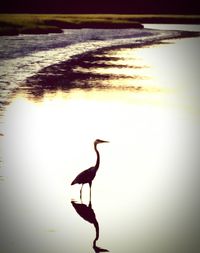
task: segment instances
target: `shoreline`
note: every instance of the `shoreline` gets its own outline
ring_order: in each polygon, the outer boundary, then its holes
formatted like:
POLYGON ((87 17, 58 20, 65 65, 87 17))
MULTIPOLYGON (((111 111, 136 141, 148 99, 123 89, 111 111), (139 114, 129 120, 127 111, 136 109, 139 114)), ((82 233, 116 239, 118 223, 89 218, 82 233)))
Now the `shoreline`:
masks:
MULTIPOLYGON (((55 92, 58 90, 69 91, 74 88, 90 89, 95 87, 87 84, 87 80, 83 86, 81 82, 77 83, 76 82, 77 75, 73 73, 73 67, 79 62, 88 57, 88 61, 90 61, 90 56, 96 53, 100 54, 108 50, 112 50, 129 47, 134 48, 149 46, 155 44, 160 44, 165 43, 166 40, 170 40, 200 36, 200 32, 189 32, 173 30, 165 30, 145 29, 133 30, 122 30, 120 35, 114 31, 107 31, 103 36, 101 31, 93 34, 94 31, 88 31, 89 34, 77 43, 77 40, 80 36, 80 31, 74 31, 71 35, 73 39, 70 44, 60 47, 50 46, 48 50, 41 50, 40 48, 35 52, 28 47, 24 48, 23 39, 32 41, 32 36, 24 37, 19 41, 16 35, 17 46, 21 42, 26 54, 18 55, 15 57, 9 57, 2 60, 0 65, 1 75, 0 80, 2 84, 0 100, 0 115, 4 108, 9 102, 14 93, 24 90, 30 98, 38 99, 42 98, 45 92, 55 92), (69 65, 73 65, 71 69, 69 65)), ((2 43, 3 43, 4 38, 7 44, 9 40, 13 44, 15 39, 12 37, 2 38, 2 43)), ((63 36, 61 35, 50 35, 45 39, 55 41, 54 36, 63 36)), ((11 55, 15 55, 16 51, 13 51, 11 55)), ((45 45, 47 46, 47 41, 45 41, 45 45)), ((83 66, 87 68, 91 66, 83 66)), ((87 75, 83 77, 87 79, 87 75)), ((99 64, 97 59, 96 64, 99 64)), ((105 78, 109 78, 107 75, 105 78)), ((66 38, 71 38, 67 36, 66 38)))
POLYGON ((23 34, 40 34, 59 33, 63 33, 63 29, 131 29, 129 28, 137 29, 143 29, 145 23, 166 24, 200 24, 200 15, 161 15, 147 14, 145 15, 141 14, 139 15, 133 14, 71 14, 0 14, 0 36, 11 36, 23 34))
MULTIPOLYGON (((90 84, 90 79, 97 80, 99 79, 104 80, 112 78, 112 76, 107 74, 101 75, 93 73, 85 73, 77 70, 78 67, 86 69, 100 67, 106 68, 111 66, 106 64, 102 64, 101 61, 107 59, 100 57, 100 58, 95 55, 105 55, 106 51, 116 50, 126 48, 138 48, 155 45, 163 44, 167 40, 179 39, 200 36, 200 33, 187 32, 183 31, 176 31, 176 34, 166 34, 166 36, 155 39, 149 38, 151 39, 138 43, 131 43, 116 45, 112 45, 99 48, 73 56, 67 60, 57 63, 51 65, 43 68, 34 75, 27 78, 23 85, 23 88, 28 90, 28 92, 31 97, 40 98, 44 95, 45 92, 54 92, 57 90, 69 91, 69 90, 78 88, 82 89, 103 88, 103 89, 108 88, 100 83, 90 84)), ((141 90, 141 87, 136 87, 136 91, 141 90)))

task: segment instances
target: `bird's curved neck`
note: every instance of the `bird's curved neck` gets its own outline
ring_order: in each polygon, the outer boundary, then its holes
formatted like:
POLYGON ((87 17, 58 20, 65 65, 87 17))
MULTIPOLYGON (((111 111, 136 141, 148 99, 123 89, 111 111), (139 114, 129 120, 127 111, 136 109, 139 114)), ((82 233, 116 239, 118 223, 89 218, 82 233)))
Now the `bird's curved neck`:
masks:
POLYGON ((96 166, 95 164, 96 171, 99 167, 100 162, 100 158, 99 151, 97 149, 97 145, 94 145, 94 148, 97 155, 96 166))

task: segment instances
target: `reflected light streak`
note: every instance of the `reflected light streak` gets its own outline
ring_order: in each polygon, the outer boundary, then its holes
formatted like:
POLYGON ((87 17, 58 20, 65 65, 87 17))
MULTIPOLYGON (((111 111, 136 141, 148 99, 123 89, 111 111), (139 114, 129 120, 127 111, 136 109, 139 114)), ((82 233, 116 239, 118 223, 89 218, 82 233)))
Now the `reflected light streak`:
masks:
MULTIPOLYGON (((15 168, 16 177, 20 181, 19 177, 26 178, 26 182, 17 191, 22 191, 28 187, 32 202, 45 201, 51 207, 52 198, 61 198, 61 193, 65 188, 71 191, 72 196, 77 196, 78 188, 71 189, 67 187, 75 175, 82 170, 90 167, 95 161, 95 154, 93 150, 93 139, 102 138, 109 140, 110 144, 106 147, 99 147, 102 159, 92 192, 96 196, 95 200, 106 196, 114 201, 121 199, 127 199, 121 208, 125 210, 134 210, 133 218, 136 227, 142 225, 147 229, 149 219, 154 225, 162 221, 164 213, 168 218, 177 220, 176 211, 167 210, 169 203, 175 205, 176 198, 183 199, 182 195, 188 187, 187 179, 180 189, 176 189, 176 181, 181 172, 183 181, 183 170, 188 177, 187 167, 179 165, 180 156, 185 153, 185 148, 189 143, 185 135, 191 127, 190 125, 180 128, 181 123, 174 111, 168 108, 152 105, 147 102, 142 105, 129 102, 125 100, 120 102, 114 99, 112 93, 98 92, 86 93, 82 91, 66 94, 67 98, 60 92, 53 99, 46 97, 43 101, 35 103, 20 97, 15 100, 7 112, 5 130, 7 153, 5 162, 9 168, 15 168), (37 182, 37 190, 35 190, 35 182, 37 182), (142 224, 136 222, 143 220, 142 224), (175 160, 175 164, 170 163, 175 160), (127 192, 131 193, 130 197, 127 192)), ((88 192, 85 186, 84 193, 88 192)))
MULTIPOLYGON (((36 169, 40 173, 49 175, 49 171, 53 170, 55 174, 58 167, 66 172, 66 174, 70 175, 82 168, 85 163, 85 168, 94 163, 95 155, 92 150, 92 144, 94 139, 99 138, 107 139, 111 142, 111 146, 116 157, 121 157, 121 162, 125 164, 130 174, 131 172, 131 165, 136 168, 140 167, 144 168, 148 166, 153 162, 151 158, 156 152, 159 159, 156 163, 159 169, 158 162, 161 164, 168 151, 171 142, 167 133, 172 134, 171 127, 171 120, 170 111, 163 113, 163 109, 156 108, 145 104, 136 106, 124 101, 120 103, 112 98, 112 93, 108 94, 98 92, 94 95, 86 94, 82 91, 69 95, 67 100, 58 94, 53 100, 47 98, 36 104, 25 99, 17 98, 7 112, 5 130, 5 134, 12 143, 13 149, 11 153, 10 149, 11 143, 7 143, 8 160, 10 160, 10 155, 13 154, 12 163, 23 165, 24 161, 32 168, 35 167, 31 173, 35 173, 36 169), (120 149, 124 147, 127 149, 125 153, 120 149), (143 161, 143 153, 147 158, 143 161), (113 145, 114 144, 118 147, 116 151, 113 145), (157 139, 153 149, 152 145, 157 139), (132 152, 137 154, 136 158, 132 152)), ((112 177, 112 173, 120 173, 119 160, 115 165, 115 160, 108 156, 102 148, 103 155, 108 159, 105 163, 116 169, 116 171, 107 171, 108 177, 112 177)), ((146 185, 147 189, 147 183, 144 179, 139 183, 146 185)), ((150 174, 147 179, 150 183, 150 174)), ((155 163, 150 166, 154 167, 155 163)), ((108 151, 108 147, 104 148, 108 151)), ((67 180, 71 180, 70 176, 67 180)))
MULTIPOLYGON (((180 49, 176 44, 171 47, 167 44, 161 47, 153 46, 141 48, 116 50, 105 53, 106 60, 110 58, 112 60, 100 61, 108 67, 98 67, 98 66, 87 68, 78 67, 74 70, 78 72, 89 73, 95 73, 100 75, 98 82, 99 81, 112 86, 118 85, 117 83, 122 83, 118 86, 131 86, 142 87, 142 89, 149 89, 150 92, 151 87, 153 91, 162 89, 166 91, 173 91, 180 88, 181 82, 180 84, 180 78, 182 75, 181 67, 187 59, 177 60, 175 56, 180 49), (101 75, 110 75, 110 78, 104 80, 104 78, 101 79, 101 75), (125 66, 127 67, 118 67, 121 65, 125 66), (180 68, 175 67, 180 65, 180 68), (113 60, 114 57, 117 60, 113 60), (165 47, 165 50, 162 49, 165 47), (176 86, 173 85, 176 83, 176 86), (116 67, 112 66, 115 65, 116 67)), ((182 79, 185 83, 185 78, 181 78, 182 79)))

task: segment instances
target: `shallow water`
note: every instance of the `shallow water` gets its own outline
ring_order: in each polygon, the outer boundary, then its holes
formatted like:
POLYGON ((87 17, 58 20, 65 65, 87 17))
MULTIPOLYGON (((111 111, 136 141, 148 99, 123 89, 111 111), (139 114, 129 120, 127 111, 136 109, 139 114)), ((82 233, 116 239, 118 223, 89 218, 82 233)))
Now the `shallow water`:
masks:
POLYGON ((64 61, 64 62, 74 57, 77 57, 84 53, 107 47, 131 44, 137 46, 158 41, 162 39, 170 38, 181 35, 179 31, 173 31, 150 29, 78 29, 70 29, 61 34, 35 35, 5 36, 1 36, 0 41, 0 87, 1 91, 0 98, 0 115, 3 115, 4 107, 11 102, 10 101, 14 92, 19 89, 25 80, 31 76, 35 75, 44 68, 64 61))
MULTIPOLYGON (((92 55, 91 59, 99 58, 92 67, 76 66, 74 71, 100 74, 87 80, 93 86, 101 81, 105 87, 82 89, 44 91, 43 96, 37 96, 33 89, 22 89, 12 98, 12 102, 7 106, 2 121, 1 152, 0 187, 1 235, 3 252, 27 252, 31 253, 58 252, 102 252, 98 247, 114 252, 135 252, 148 253, 155 252, 170 253, 198 251, 199 213, 199 158, 200 138, 199 129, 200 125, 199 86, 200 74, 199 70, 200 48, 199 38, 165 41, 167 43, 137 48, 108 49, 92 55), (88 206, 89 202, 89 187, 84 185, 82 203, 80 203, 79 195, 80 185, 69 186, 71 182, 78 173, 94 164, 96 158, 93 149, 93 141, 97 138, 108 140, 109 144, 99 144, 101 159, 100 167, 92 187, 92 207, 88 206), (99 239, 94 243, 98 232, 97 223, 99 227, 99 239), (73 200, 82 205, 74 204, 73 200), (101 66, 96 63, 105 63, 101 66)), ((73 81, 80 81, 76 77, 73 81)))

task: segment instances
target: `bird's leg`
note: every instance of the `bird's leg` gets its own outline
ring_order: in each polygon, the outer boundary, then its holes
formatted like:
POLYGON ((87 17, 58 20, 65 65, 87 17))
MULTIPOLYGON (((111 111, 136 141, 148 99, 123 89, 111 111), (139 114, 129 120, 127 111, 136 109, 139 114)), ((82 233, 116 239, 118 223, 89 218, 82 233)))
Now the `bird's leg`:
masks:
POLYGON ((83 183, 80 190, 80 200, 82 200, 82 193, 83 183))
POLYGON ((91 192, 92 182, 89 183, 90 189, 90 203, 91 201, 91 192))
POLYGON ((89 201, 88 207, 91 208, 92 208, 91 198, 89 201))

